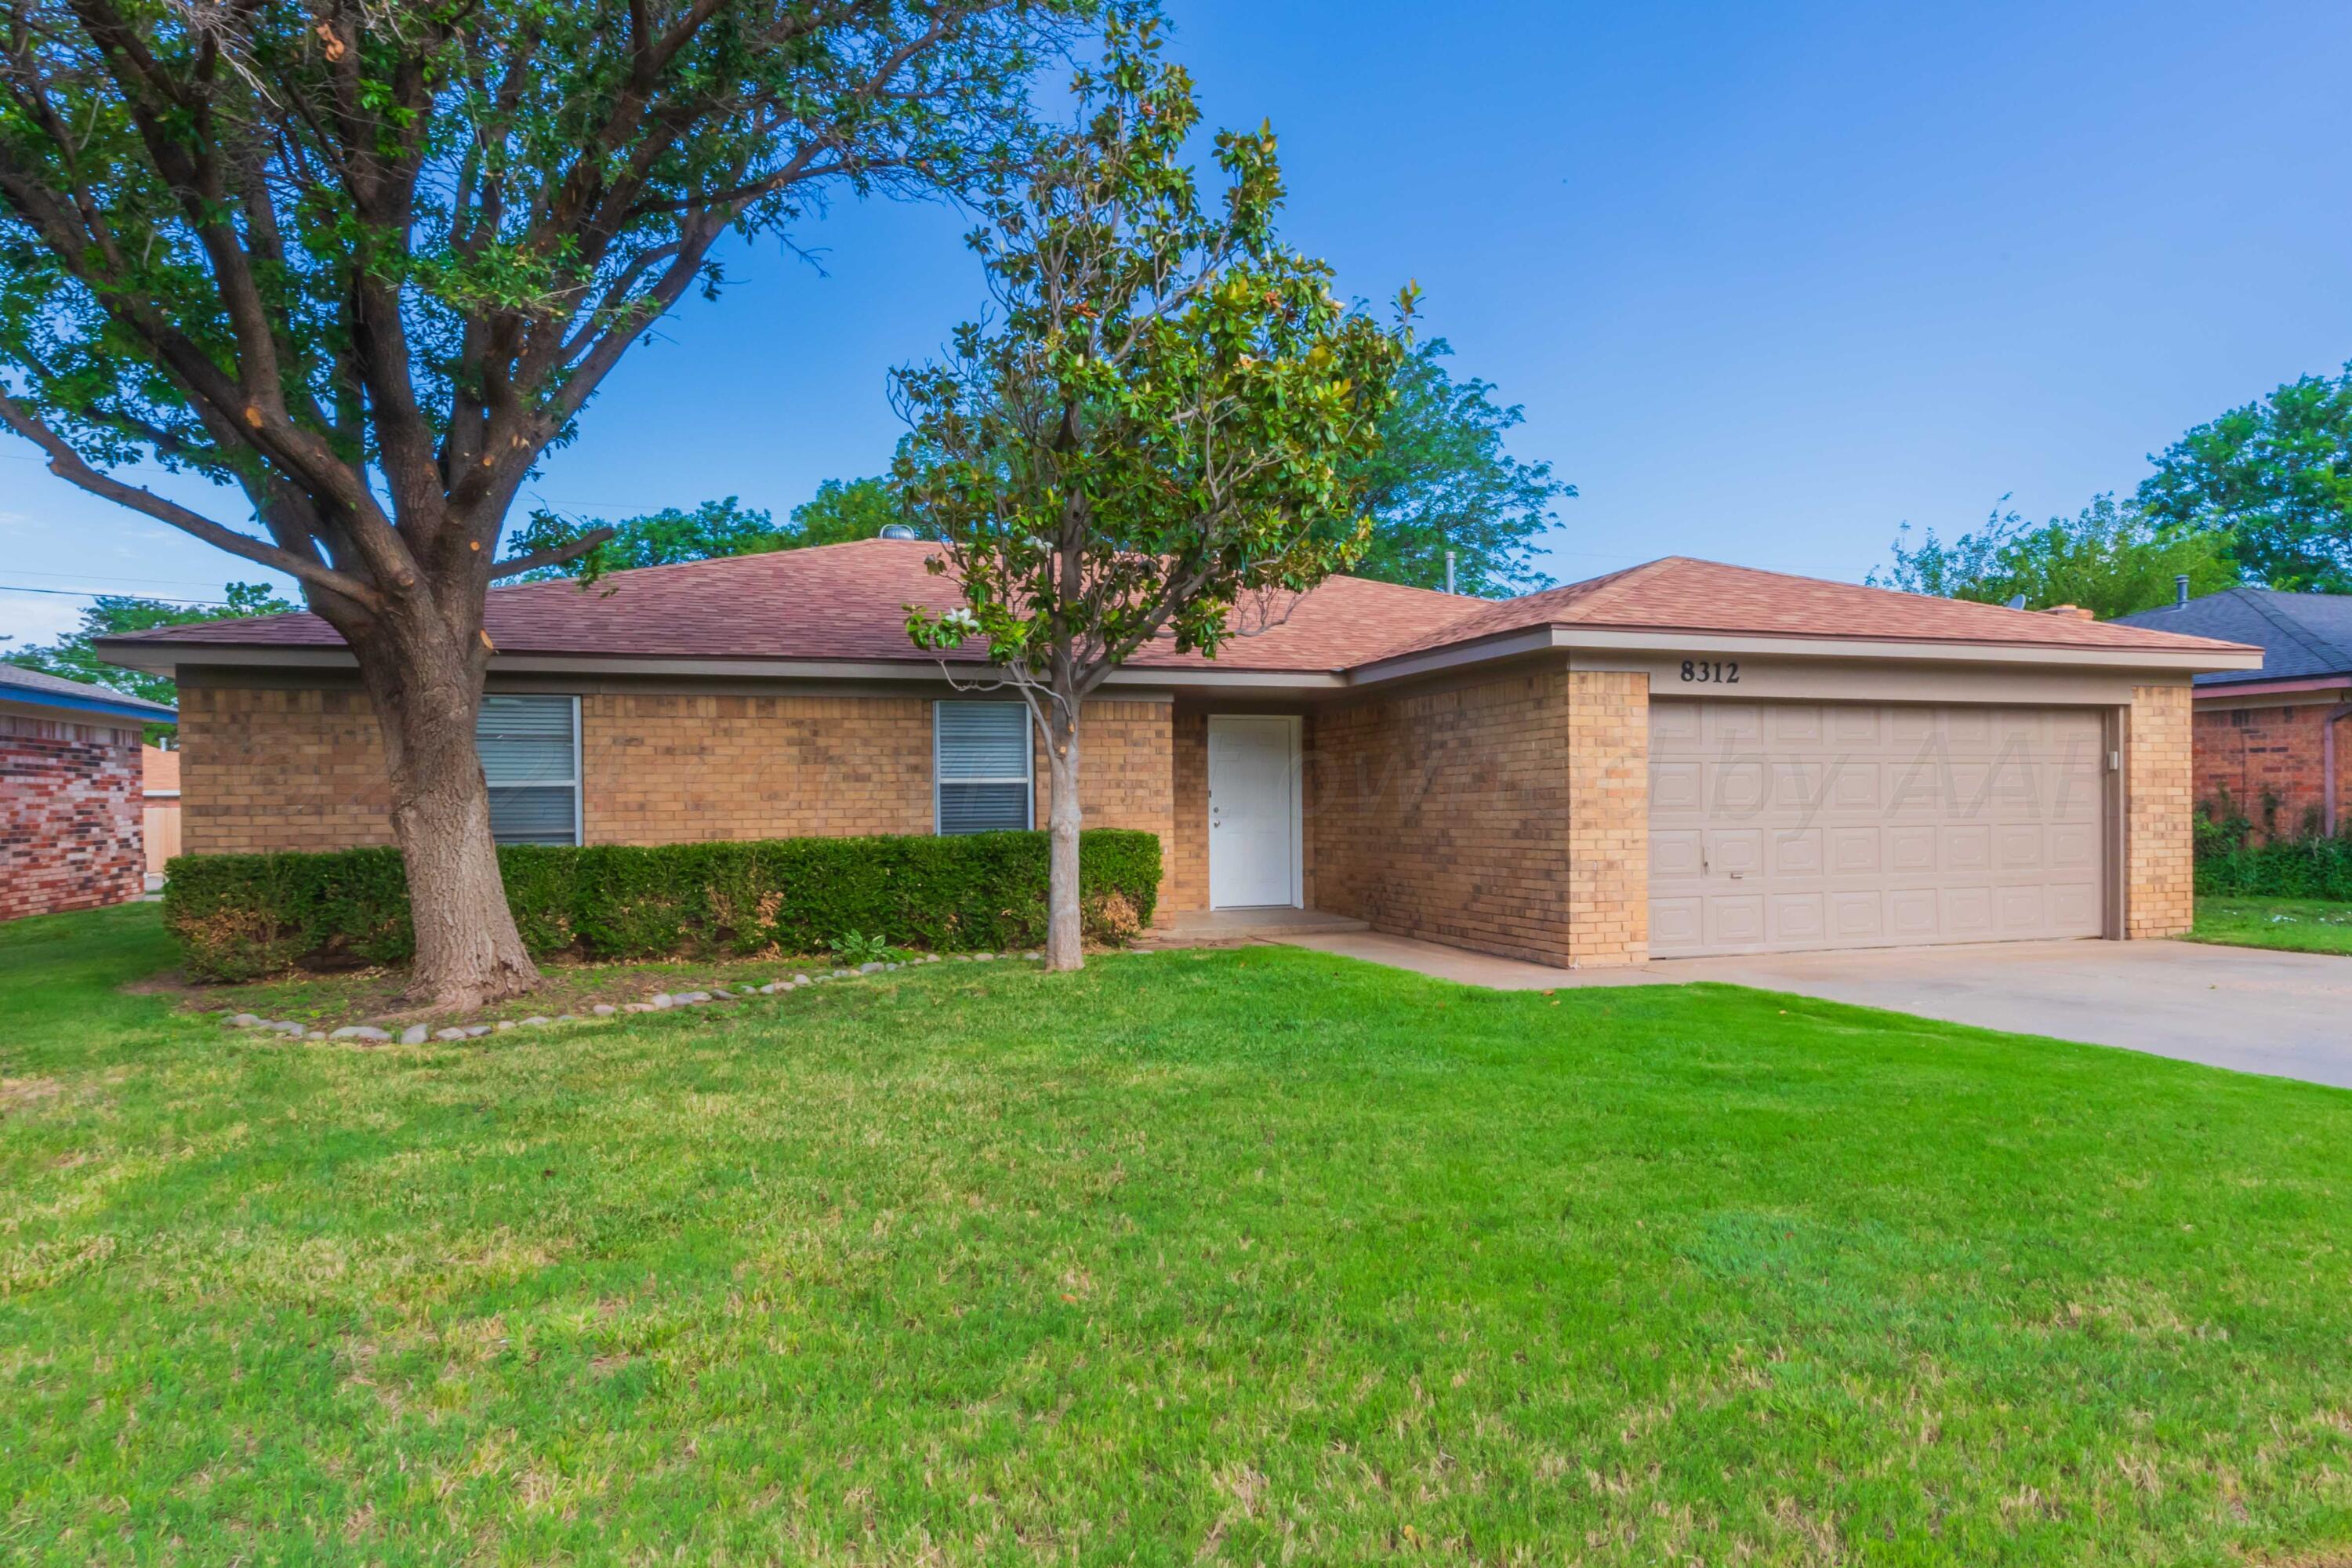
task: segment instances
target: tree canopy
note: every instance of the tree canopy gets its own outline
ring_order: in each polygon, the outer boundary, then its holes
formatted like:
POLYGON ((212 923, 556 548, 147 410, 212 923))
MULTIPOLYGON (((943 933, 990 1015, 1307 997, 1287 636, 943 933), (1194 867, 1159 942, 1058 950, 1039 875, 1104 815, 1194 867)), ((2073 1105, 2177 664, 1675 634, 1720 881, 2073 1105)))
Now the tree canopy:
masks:
POLYGON ((1445 586, 1445 554, 1454 551, 1456 587, 1464 594, 1492 597, 1548 587, 1552 580, 1528 563, 1542 537, 1557 522, 1556 503, 1576 496, 1576 488, 1555 478, 1549 462, 1521 462, 1505 450, 1505 436, 1525 419, 1522 406, 1496 405, 1492 384, 1475 377, 1455 381, 1444 363, 1454 352, 1441 337, 1423 343, 1399 365, 1394 380, 1396 400, 1380 420, 1378 445, 1368 456, 1348 466, 1345 476, 1372 521, 1366 550, 1350 570, 1358 575, 1427 588, 1445 586))
POLYGON ((235 582, 226 584, 222 605, 195 605, 121 595, 100 595, 82 613, 79 627, 51 641, 0 653, 6 662, 65 678, 103 686, 154 702, 175 703, 176 684, 169 678, 110 664, 98 657, 92 645, 100 637, 127 635, 169 626, 289 612, 299 608, 264 584, 235 582))
POLYGON ((784 235, 830 192, 939 195, 993 177, 1025 153, 1034 74, 1116 0, 0 0, 0 422, 41 450, 58 478, 289 576, 348 644, 383 735, 393 824, 411 883, 419 999, 467 1006, 536 981, 501 890, 473 723, 493 647, 481 624, 488 585, 592 545, 495 559, 512 501, 629 350, 690 290, 718 291, 722 236, 784 235), (140 459, 215 482, 216 500, 200 506, 152 492, 113 471, 140 459))
POLYGON ((689 509, 671 508, 615 521, 569 518, 546 510, 536 510, 510 542, 516 552, 563 556, 571 547, 587 542, 580 552, 519 575, 535 582, 571 575, 590 583, 618 571, 876 538, 886 524, 907 521, 903 510, 885 479, 824 480, 814 498, 793 510, 786 524, 779 525, 767 509, 746 507, 734 495, 689 509))
POLYGON ((1983 527, 1945 541, 1929 528, 1916 545, 1908 544, 1908 523, 1892 545, 1893 565, 1868 574, 1869 584, 1921 594, 2000 604, 2021 597, 2029 608, 2042 609, 2070 603, 2089 609, 2103 619, 2172 603, 2177 574, 2189 575, 2192 595, 2220 591, 2241 580, 2228 535, 2209 529, 2167 525, 2105 494, 2074 517, 2031 523, 2015 511, 1995 508, 1983 527))
POLYGON ((2278 589, 2352 593, 2352 363, 2337 377, 2305 376, 2188 433, 2153 461, 2157 469, 2137 488, 2137 504, 2153 521, 2179 528, 2227 531, 2237 561, 2246 574, 2278 589))
POLYGON ((1046 142, 1024 176, 989 194, 971 243, 983 259, 997 309, 993 321, 958 327, 950 359, 896 372, 895 393, 912 430, 893 469, 909 511, 941 540, 934 567, 955 579, 965 604, 941 615, 909 606, 908 630, 918 645, 949 650, 976 637, 1042 728, 1053 779, 1049 966, 1078 964, 1079 723, 1085 700, 1118 664, 1163 634, 1176 648, 1214 654, 1242 626, 1246 600, 1296 595, 1360 556, 1369 529, 1345 473, 1376 444, 1404 342, 1333 296, 1330 268, 1283 246, 1274 229, 1284 190, 1271 129, 1217 134, 1213 156, 1227 183, 1221 200, 1204 200, 1183 150, 1200 115, 1188 74, 1160 58, 1155 27, 1111 27, 1105 61, 1078 74, 1079 121, 1046 142))

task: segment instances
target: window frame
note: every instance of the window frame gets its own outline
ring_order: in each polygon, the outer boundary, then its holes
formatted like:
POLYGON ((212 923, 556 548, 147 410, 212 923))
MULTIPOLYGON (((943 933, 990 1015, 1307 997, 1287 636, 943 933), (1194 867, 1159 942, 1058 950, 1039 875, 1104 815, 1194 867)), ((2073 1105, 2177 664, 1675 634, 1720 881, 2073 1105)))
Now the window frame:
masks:
MULTIPOLYGON (((570 789, 572 799, 572 847, 584 846, 584 806, 583 725, 583 701, 580 694, 551 691, 519 691, 503 690, 484 693, 485 703, 491 698, 517 698, 560 699, 569 702, 572 774, 568 781, 548 780, 527 785, 499 786, 485 784, 491 791, 500 787, 545 788, 551 789, 562 784, 570 789)), ((482 715, 478 709, 476 726, 476 742, 478 759, 482 715)))
MULTIPOLYGON (((946 834, 942 828, 943 786, 950 781, 960 784, 1007 784, 1018 782, 1024 786, 1024 830, 1034 830, 1035 824, 1035 754, 1037 740, 1034 716, 1025 701, 950 698, 932 700, 933 837, 964 837, 968 834, 946 834), (1022 712, 1024 774, 1017 781, 1012 777, 945 779, 942 766, 940 710, 952 706, 1015 708, 1022 712)), ((995 828, 976 831, 1002 831, 995 828)))

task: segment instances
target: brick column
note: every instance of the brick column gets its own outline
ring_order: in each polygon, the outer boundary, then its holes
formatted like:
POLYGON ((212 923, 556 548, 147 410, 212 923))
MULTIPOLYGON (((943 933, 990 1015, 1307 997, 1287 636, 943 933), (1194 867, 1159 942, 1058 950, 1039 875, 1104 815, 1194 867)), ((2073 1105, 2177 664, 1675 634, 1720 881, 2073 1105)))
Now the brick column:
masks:
POLYGON ((1576 670, 1567 675, 1565 698, 1568 712, 1568 930, 1570 963, 1575 968, 1642 964, 1647 958, 1648 848, 1648 676, 1643 673, 1576 670))
POLYGON ((2125 724, 2126 853, 2126 938, 2137 939, 2174 936, 2189 930, 2193 919, 2193 879, 2191 700, 2190 688, 2186 684, 2134 688, 2125 724))

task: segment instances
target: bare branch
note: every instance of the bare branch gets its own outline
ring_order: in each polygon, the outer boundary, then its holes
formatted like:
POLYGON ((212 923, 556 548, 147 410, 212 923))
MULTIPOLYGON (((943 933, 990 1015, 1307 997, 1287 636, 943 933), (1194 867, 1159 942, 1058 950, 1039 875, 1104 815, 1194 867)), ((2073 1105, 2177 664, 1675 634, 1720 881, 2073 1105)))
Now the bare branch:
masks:
POLYGON ((558 565, 580 557, 614 536, 616 531, 610 527, 600 527, 564 545, 554 546, 494 563, 489 570, 489 578, 495 580, 549 566, 558 565))

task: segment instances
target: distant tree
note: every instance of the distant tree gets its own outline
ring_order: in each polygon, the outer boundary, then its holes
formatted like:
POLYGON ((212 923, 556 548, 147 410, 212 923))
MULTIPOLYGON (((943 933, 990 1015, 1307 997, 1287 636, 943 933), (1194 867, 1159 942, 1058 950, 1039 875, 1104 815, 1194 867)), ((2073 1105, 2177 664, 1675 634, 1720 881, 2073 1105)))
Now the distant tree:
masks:
POLYGON ((1493 384, 1476 377, 1455 382, 1443 362, 1454 353, 1444 339, 1432 339, 1403 361, 1395 378, 1396 401, 1381 420, 1379 448, 1346 470, 1373 522, 1369 545, 1352 570, 1358 575, 1427 588, 1445 586, 1445 552, 1454 551, 1458 591, 1478 596, 1496 596, 1549 586, 1552 580, 1528 563, 1542 535, 1557 523, 1555 504, 1578 494, 1573 486, 1555 479, 1549 462, 1521 462, 1504 450, 1505 435, 1525 419, 1522 406, 1496 405, 1493 384))
POLYGON ((2352 593, 2352 363, 2337 377, 2305 376, 2189 432, 2153 461, 2158 468, 2137 489, 2137 504, 2152 520, 2179 527, 2229 531, 2237 559, 2248 575, 2286 590, 2352 593))
POLYGON ((2242 580, 2226 535, 2208 529, 2165 526, 2110 494, 2101 496, 2074 518, 2032 525, 2016 511, 1995 509, 1982 528, 1945 542, 1929 528, 1916 547, 1907 543, 1907 522, 1892 545, 1893 563, 1866 576, 1869 584, 1920 594, 1999 604, 2021 596, 2032 609, 2071 604, 2087 608, 2104 619, 2173 602, 2178 574, 2189 576, 2192 595, 2220 591, 2242 580))
POLYGON ((223 605, 199 605, 129 596, 101 595, 81 613, 80 627, 50 642, 0 653, 5 662, 68 679, 100 685, 152 701, 176 703, 176 685, 170 678, 113 666, 99 658, 92 645, 96 638, 141 632, 171 626, 291 612, 301 607, 280 597, 264 584, 231 583, 226 585, 223 605))
POLYGON ((718 558, 753 554, 877 537, 885 524, 907 521, 885 479, 823 481, 814 498, 793 510, 786 525, 779 527, 767 509, 743 507, 737 497, 705 502, 692 510, 667 509, 618 521, 568 518, 546 510, 536 510, 509 545, 515 553, 562 556, 556 563, 517 575, 521 581, 542 581, 569 576, 592 583, 613 572, 718 558), (592 537, 598 539, 575 554, 566 552, 592 537))
POLYGON ((885 526, 902 522, 924 531, 919 520, 910 517, 885 478, 870 478, 846 481, 828 480, 821 484, 814 499, 793 509, 791 519, 796 535, 793 543, 803 546, 822 545, 877 537, 885 526))
POLYGON ((1344 472, 1373 448, 1404 349, 1401 340, 1333 298, 1328 267, 1281 246, 1273 228, 1283 189, 1271 130, 1217 135, 1214 157, 1230 182, 1220 201, 1204 202, 1183 150, 1200 115, 1188 76, 1159 59, 1156 28, 1110 29, 1104 60, 1078 72, 1079 123, 1046 143, 1025 179, 987 197, 973 244, 986 261, 997 321, 958 328, 948 362, 897 372, 896 395, 914 433, 893 470, 910 510, 942 539, 933 565, 958 587, 965 605, 941 615, 908 606, 909 637, 941 651, 982 639, 1003 683, 1025 702, 1042 732, 1052 781, 1047 966, 1066 971, 1082 963, 1078 871, 1082 705, 1117 667, 1156 639, 1212 655, 1234 633, 1237 605, 1303 592, 1360 555, 1368 531, 1344 472))

